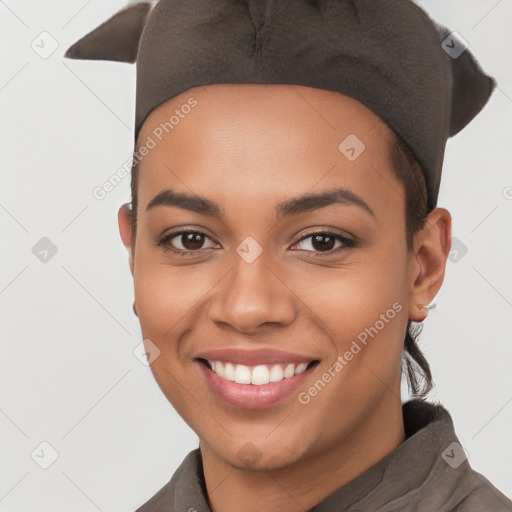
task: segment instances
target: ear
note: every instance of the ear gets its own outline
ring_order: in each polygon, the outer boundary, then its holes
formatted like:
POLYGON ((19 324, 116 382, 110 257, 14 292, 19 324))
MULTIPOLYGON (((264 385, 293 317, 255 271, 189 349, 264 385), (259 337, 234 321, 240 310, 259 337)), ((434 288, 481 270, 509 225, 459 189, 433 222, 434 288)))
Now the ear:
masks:
POLYGON ((124 246, 128 249, 129 253, 129 265, 132 276, 134 275, 134 259, 132 241, 132 230, 131 213, 131 209, 128 203, 124 203, 119 209, 118 214, 118 222, 120 235, 124 246))
POLYGON ((66 52, 64 57, 74 59, 107 60, 132 63, 136 61, 140 39, 149 15, 156 4, 152 2, 143 2, 130 5, 120 10, 106 21, 74 43, 66 52))
POLYGON ((410 257, 409 271, 410 279, 408 313, 409 318, 415 322, 421 322, 425 319, 427 310, 423 308, 418 308, 418 304, 427 305, 432 301, 440 289, 444 279, 446 265, 451 246, 451 234, 452 220, 451 215, 445 208, 436 208, 428 215, 425 227, 416 234, 414 240, 414 248, 410 257))

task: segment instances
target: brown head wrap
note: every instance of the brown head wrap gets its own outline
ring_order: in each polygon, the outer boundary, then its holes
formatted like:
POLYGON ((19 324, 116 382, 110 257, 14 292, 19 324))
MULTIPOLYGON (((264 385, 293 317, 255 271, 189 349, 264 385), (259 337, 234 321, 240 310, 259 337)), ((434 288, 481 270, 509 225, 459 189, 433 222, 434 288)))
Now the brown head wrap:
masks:
POLYGON ((446 141, 466 126, 483 107, 492 93, 496 82, 482 71, 462 39, 434 21, 411 0, 161 0, 130 4, 68 48, 66 58, 108 60, 137 63, 135 141, 150 112, 167 100, 195 86, 217 83, 242 83, 247 82, 296 84, 340 92, 362 102, 384 120, 410 147, 422 166, 427 185, 429 212, 436 206, 446 141))

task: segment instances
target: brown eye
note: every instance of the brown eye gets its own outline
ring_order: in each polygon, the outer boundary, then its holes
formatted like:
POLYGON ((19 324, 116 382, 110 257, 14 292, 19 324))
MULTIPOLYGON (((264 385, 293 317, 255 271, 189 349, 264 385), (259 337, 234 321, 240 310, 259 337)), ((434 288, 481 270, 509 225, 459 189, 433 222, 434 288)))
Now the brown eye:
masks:
POLYGON ((338 249, 345 249, 357 246, 355 241, 339 234, 328 232, 319 232, 317 233, 313 233, 302 238, 295 246, 304 246, 300 249, 316 253, 322 253, 337 252, 338 249), (335 244, 339 241, 338 245, 335 244))
POLYGON ((180 235, 180 241, 183 246, 185 250, 196 250, 201 249, 205 239, 205 235, 198 233, 192 233, 184 233, 180 235))
POLYGON ((208 248, 204 246, 206 241, 209 240, 212 242, 211 248, 215 246, 210 237, 203 233, 198 231, 188 230, 190 231, 182 231, 173 233, 166 236, 162 239, 158 241, 157 245, 162 246, 164 250, 179 253, 183 253, 190 252, 188 253, 198 252, 203 249, 208 248))
POLYGON ((336 241, 334 237, 327 235, 314 235, 312 238, 312 242, 311 244, 314 249, 320 251, 329 250, 333 249, 336 241))

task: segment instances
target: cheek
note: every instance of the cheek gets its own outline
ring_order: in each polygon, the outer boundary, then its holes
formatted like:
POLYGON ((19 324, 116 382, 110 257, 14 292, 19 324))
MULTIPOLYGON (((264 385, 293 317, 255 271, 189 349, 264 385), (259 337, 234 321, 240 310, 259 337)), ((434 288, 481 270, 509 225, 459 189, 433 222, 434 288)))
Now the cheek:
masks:
POLYGON ((165 263, 158 249, 150 245, 145 233, 141 231, 137 240, 134 262, 134 278, 135 298, 143 336, 153 340, 164 341, 166 334, 172 336, 173 328, 192 306, 196 286, 190 283, 188 287, 182 276, 184 267, 176 271, 165 263))
POLYGON ((356 336, 361 330, 374 324, 380 317, 391 309, 387 316, 396 318, 395 314, 405 309, 405 301, 407 297, 407 262, 406 255, 390 248, 381 251, 373 247, 363 252, 354 252, 354 256, 347 258, 347 265, 338 268, 320 267, 312 267, 309 271, 287 278, 293 283, 293 288, 324 322, 329 328, 329 332, 338 336, 344 340, 356 336))
MULTIPOLYGON (((317 270, 315 274, 301 274, 299 294, 308 298, 303 301, 314 311, 319 325, 328 327, 327 332, 333 340, 331 355, 323 368, 321 379, 329 379, 330 383, 318 393, 316 386, 301 390, 311 400, 308 406, 314 408, 314 415, 325 428, 325 432, 340 432, 339 417, 349 411, 367 411, 377 406, 385 395, 394 390, 399 393, 401 370, 401 356, 407 318, 405 303, 407 287, 405 254, 391 248, 377 251, 373 246, 366 254, 352 260, 352 265, 342 269, 322 269, 323 275, 317 270), (335 407, 337 414, 331 413, 335 407), (319 398, 311 398, 318 394, 319 398)), ((355 414, 351 419, 347 417, 347 422, 359 420, 355 414)))
POLYGON ((209 279, 210 273, 203 271, 199 272, 191 266, 171 267, 160 262, 145 261, 141 258, 135 268, 134 283, 139 318, 144 335, 149 334, 160 340, 172 339, 182 332, 189 319, 195 315, 201 303, 215 285, 215 279, 209 279))
POLYGON ((400 362, 407 319, 407 253, 396 244, 389 243, 381 247, 376 246, 364 251, 354 252, 354 257, 346 260, 351 262, 345 268, 317 268, 309 273, 303 273, 292 282, 298 283, 294 288, 304 301, 316 314, 321 325, 333 341, 333 362, 338 355, 343 356, 346 363, 343 370, 343 380, 348 386, 351 382, 355 387, 368 386, 375 377, 368 369, 384 381, 390 383, 396 378, 400 370, 400 362))
POLYGON ((134 276, 135 295, 143 339, 150 339, 159 349, 159 354, 150 367, 155 380, 163 393, 176 410, 196 432, 199 425, 191 425, 188 421, 197 417, 197 403, 204 403, 200 394, 203 390, 191 387, 190 377, 193 365, 182 348, 187 344, 182 342, 198 318, 201 305, 214 285, 216 280, 211 283, 204 281, 208 277, 203 270, 201 277, 193 270, 193 266, 172 267, 162 263, 161 258, 157 261, 154 254, 150 251, 141 250, 136 256, 137 260, 134 276))

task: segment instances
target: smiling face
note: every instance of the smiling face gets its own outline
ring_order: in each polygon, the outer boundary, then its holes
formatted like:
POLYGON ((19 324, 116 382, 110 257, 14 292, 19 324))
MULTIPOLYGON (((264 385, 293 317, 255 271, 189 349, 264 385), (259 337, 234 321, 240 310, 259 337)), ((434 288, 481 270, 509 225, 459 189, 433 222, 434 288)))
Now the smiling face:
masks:
MULTIPOLYGON (((392 132, 373 112, 355 100, 335 92, 299 86, 252 84, 218 84, 191 89, 154 110, 143 126, 138 142, 145 143, 148 136, 157 142, 140 164, 136 238, 133 249, 135 298, 143 337, 161 352, 150 366, 155 378, 167 398, 200 438, 202 450, 232 466, 260 469, 282 468, 337 451, 346 452, 365 443, 369 451, 380 443, 387 430, 395 432, 401 420, 400 382, 403 342, 408 318, 420 299, 414 287, 418 267, 406 246, 404 187, 392 172, 388 147, 392 132), (154 136, 173 113, 180 118, 160 141, 154 136), (192 98, 198 103, 191 109, 177 110, 192 98)), ((119 213, 124 243, 130 245, 127 215, 119 213)))

